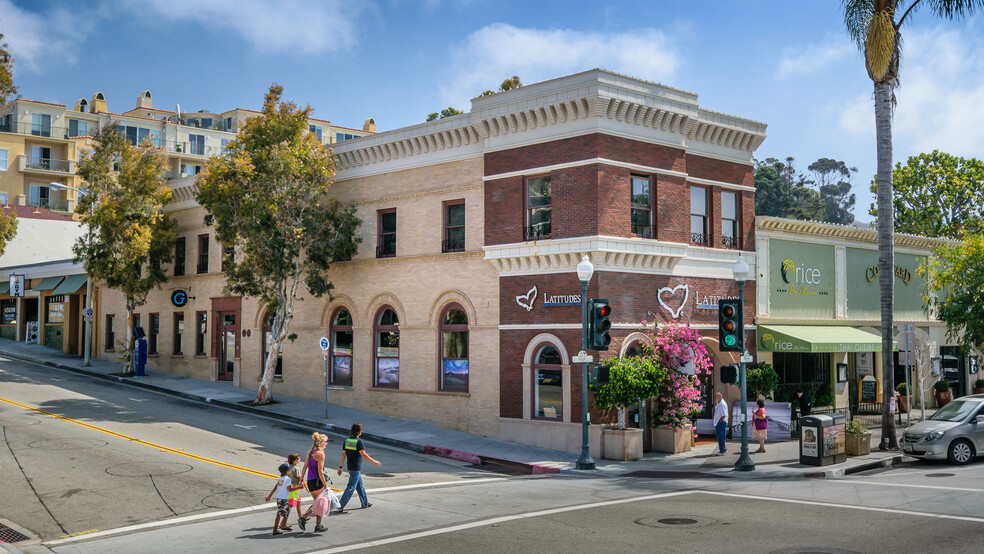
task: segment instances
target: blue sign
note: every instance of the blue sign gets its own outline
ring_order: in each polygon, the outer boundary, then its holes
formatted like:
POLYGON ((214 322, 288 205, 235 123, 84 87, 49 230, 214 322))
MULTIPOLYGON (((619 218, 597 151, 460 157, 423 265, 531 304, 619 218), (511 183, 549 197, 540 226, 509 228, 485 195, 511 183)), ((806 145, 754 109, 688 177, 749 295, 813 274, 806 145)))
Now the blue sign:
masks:
POLYGON ((327 337, 321 337, 319 341, 319 345, 323 351, 327 351, 328 350, 330 345, 329 341, 327 337))
POLYGON ((171 295, 171 301, 174 306, 179 308, 183 307, 187 304, 188 298, 186 291, 178 289, 173 291, 171 295))

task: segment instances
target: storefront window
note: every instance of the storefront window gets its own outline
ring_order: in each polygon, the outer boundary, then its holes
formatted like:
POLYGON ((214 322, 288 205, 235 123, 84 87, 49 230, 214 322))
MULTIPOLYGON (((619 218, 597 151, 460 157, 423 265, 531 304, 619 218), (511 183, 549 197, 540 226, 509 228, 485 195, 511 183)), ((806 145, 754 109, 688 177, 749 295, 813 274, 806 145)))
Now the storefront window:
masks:
POLYGON ((16 299, 5 299, 0 302, 0 311, 2 311, 2 320, 0 320, 0 324, 11 324, 16 323, 16 299))
POLYGON ((779 394, 775 397, 777 401, 785 401, 793 398, 797 390, 802 389, 811 400, 815 407, 830 405, 834 399, 831 385, 830 364, 830 356, 826 354, 784 353, 776 352, 773 356, 773 365, 780 378, 779 394))
MULTIPOLYGON (((271 312, 266 315, 264 319, 264 325, 263 329, 264 337, 262 356, 260 367, 260 372, 261 378, 266 366, 267 360, 274 337, 272 330, 276 313, 271 312)), ((274 376, 276 378, 283 378, 283 366, 282 349, 278 354, 274 376)))
POLYGON ((353 325, 352 318, 348 310, 339 308, 331 321, 332 349, 331 384, 338 386, 352 386, 353 382, 352 368, 353 352, 353 325))
POLYGON ((399 388, 399 322, 395 311, 390 308, 384 308, 379 311, 376 319, 374 332, 375 338, 375 359, 374 386, 382 388, 399 388))
POLYGON ((53 324, 64 323, 64 296, 60 295, 55 296, 51 296, 47 298, 46 323, 53 324))
POLYGON ((453 305, 447 308, 441 322, 440 334, 441 338, 442 363, 441 370, 441 391, 468 392, 469 382, 468 321, 464 311, 459 305, 453 305))
POLYGON ((548 345, 541 348, 534 359, 533 373, 534 409, 534 417, 555 420, 560 420, 563 416, 563 397, 561 357, 557 349, 548 345))

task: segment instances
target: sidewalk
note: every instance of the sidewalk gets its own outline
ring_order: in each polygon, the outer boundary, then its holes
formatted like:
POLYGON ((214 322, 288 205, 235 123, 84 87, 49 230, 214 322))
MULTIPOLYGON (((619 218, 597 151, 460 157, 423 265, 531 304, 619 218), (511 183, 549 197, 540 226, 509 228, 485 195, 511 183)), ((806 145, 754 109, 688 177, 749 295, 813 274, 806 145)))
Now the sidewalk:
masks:
MULTIPOLYGON (((255 392, 224 382, 207 381, 150 369, 143 378, 112 376, 122 370, 118 362, 93 358, 90 368, 83 368, 81 358, 41 346, 0 339, 0 355, 31 361, 57 368, 160 392, 195 401, 209 403, 233 410, 260 415, 345 436, 353 422, 360 422, 369 430, 362 436, 370 441, 412 451, 475 463, 511 468, 520 472, 537 474, 574 471, 578 455, 522 445, 452 430, 426 423, 384 416, 341 406, 328 405, 329 418, 324 418, 324 402, 273 393, 279 402, 271 406, 253 407, 239 404, 255 398, 255 392)), ((715 474, 752 478, 782 477, 786 478, 831 477, 898 463, 902 459, 899 452, 876 451, 880 438, 879 430, 874 429, 872 439, 873 452, 868 456, 850 457, 846 463, 820 467, 799 464, 799 441, 767 443, 767 452, 751 456, 757 467, 754 472, 742 473, 732 471, 740 448, 739 442, 729 442, 727 456, 715 456, 716 443, 700 443, 689 452, 678 454, 648 453, 643 460, 631 462, 597 460, 598 473, 611 476, 645 472, 665 473, 669 472, 715 474)), ((750 440, 750 450, 757 448, 750 440)))

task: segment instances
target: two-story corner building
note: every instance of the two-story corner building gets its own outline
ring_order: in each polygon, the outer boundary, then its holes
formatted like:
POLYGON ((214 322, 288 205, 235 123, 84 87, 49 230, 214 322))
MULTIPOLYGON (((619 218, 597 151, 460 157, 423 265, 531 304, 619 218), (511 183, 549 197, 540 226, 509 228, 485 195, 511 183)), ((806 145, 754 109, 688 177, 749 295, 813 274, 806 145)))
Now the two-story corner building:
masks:
MULTIPOLYGON (((322 358, 316 339, 326 335, 332 343, 329 365, 329 402, 559 450, 579 449, 579 371, 569 360, 580 348, 580 289, 574 266, 587 254, 596 267, 588 296, 610 299, 615 315, 614 344, 605 356, 621 355, 643 339, 643 321, 676 322, 705 330, 716 367, 734 359, 716 351, 716 299, 738 294, 730 269, 741 253, 754 269, 754 193, 752 154, 765 137, 765 124, 701 109, 694 94, 602 70, 593 70, 473 100, 469 113, 334 144, 339 170, 331 194, 357 207, 363 242, 355 259, 333 265, 334 300, 306 297, 298 305, 292 330, 299 338, 285 346, 275 392, 321 399, 322 358)), ((244 387, 256 388, 265 354, 267 315, 255 300, 222 295, 221 248, 202 224, 202 209, 194 203, 194 177, 172 180, 176 200, 169 208, 182 227, 174 279, 151 297, 138 316, 157 347, 152 366, 201 378, 228 379, 244 387), (175 288, 188 292, 188 306, 175 309, 167 299, 175 288)), ((101 351, 108 335, 122 331, 122 300, 115 291, 100 290, 101 351)), ((750 283, 745 292, 753 306, 756 286, 750 283)))
MULTIPOLYGON (((204 110, 188 113, 154 107, 152 93, 146 89, 137 97, 135 108, 121 113, 110 112, 106 96, 100 91, 88 99, 80 98, 70 110, 64 105, 17 98, 0 108, 0 203, 47 207, 55 211, 71 213, 77 204, 78 189, 85 185, 77 175, 77 163, 91 145, 90 136, 105 125, 116 125, 120 133, 132 144, 139 144, 146 140, 167 151, 169 159, 169 178, 186 177, 200 172, 208 156, 221 153, 249 117, 255 116, 258 112, 241 108, 215 113, 204 110)), ((308 127, 325 145, 373 133, 376 125, 370 117, 361 130, 335 126, 326 120, 311 118, 308 127)))

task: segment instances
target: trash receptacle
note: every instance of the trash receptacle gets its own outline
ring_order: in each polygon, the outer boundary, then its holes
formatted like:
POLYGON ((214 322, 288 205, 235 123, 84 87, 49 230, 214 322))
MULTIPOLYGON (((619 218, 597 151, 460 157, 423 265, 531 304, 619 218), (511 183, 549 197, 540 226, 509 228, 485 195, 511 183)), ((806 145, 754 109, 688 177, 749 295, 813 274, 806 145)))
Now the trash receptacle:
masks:
POLYGON ((800 433, 800 464, 821 466, 839 463, 846 461, 846 419, 843 414, 828 414, 807 416, 799 419, 800 433))

